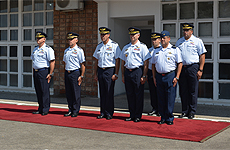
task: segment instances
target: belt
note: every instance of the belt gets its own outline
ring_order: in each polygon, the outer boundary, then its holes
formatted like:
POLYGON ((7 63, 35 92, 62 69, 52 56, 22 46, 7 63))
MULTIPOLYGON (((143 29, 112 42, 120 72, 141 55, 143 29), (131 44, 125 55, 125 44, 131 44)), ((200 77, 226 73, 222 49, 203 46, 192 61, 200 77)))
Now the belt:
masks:
POLYGON ((103 67, 105 68, 97 67, 104 70, 106 70, 112 68, 116 68, 114 67, 103 67))
POLYGON ((195 64, 200 64, 198 63, 192 63, 194 64, 187 65, 183 65, 183 67, 187 67, 191 66, 195 64))
POLYGON ((36 72, 48 69, 49 68, 42 68, 40 69, 34 69, 35 72, 36 70, 36 72))
POLYGON ((79 71, 79 69, 75 69, 77 70, 66 70, 66 72, 71 73, 77 71, 79 71))
POLYGON ((174 72, 176 70, 172 70, 174 71, 171 71, 167 73, 160 73, 156 72, 162 76, 164 76, 174 72))
POLYGON ((125 68, 127 69, 125 70, 131 71, 129 72, 136 70, 140 68, 142 69, 143 66, 139 66, 139 67, 132 69, 125 68))

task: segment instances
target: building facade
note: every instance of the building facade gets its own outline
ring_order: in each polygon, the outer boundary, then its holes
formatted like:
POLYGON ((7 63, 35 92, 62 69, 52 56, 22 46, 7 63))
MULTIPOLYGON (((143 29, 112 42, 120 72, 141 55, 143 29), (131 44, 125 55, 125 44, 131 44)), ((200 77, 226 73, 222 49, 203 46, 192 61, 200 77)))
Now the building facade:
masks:
MULTIPOLYGON (((199 103, 222 105, 230 105, 230 29, 230 0, 145 0, 141 1, 135 0, 84 0, 84 9, 71 11, 67 9, 65 11, 55 10, 55 1, 51 0, 2 0, 0 3, 0 91, 9 91, 34 92, 34 88, 32 74, 32 63, 30 59, 31 52, 36 45, 35 32, 41 30, 48 34, 47 44, 53 47, 55 51, 56 61, 55 72, 51 89, 52 93, 57 95, 65 93, 64 82, 64 74, 63 53, 68 44, 66 38, 66 33, 73 31, 80 34, 78 45, 84 49, 86 60, 86 72, 84 82, 82 85, 82 94, 96 96, 98 95, 98 87, 97 83, 93 78, 93 69, 94 61, 92 56, 95 49, 100 40, 98 33, 98 27, 103 26, 107 26, 112 29, 111 37, 114 41, 118 42, 121 48, 129 42, 128 27, 135 26, 142 29, 141 36, 141 40, 149 47, 151 46, 150 33, 154 31, 160 32, 167 29, 171 35, 171 43, 175 44, 178 38, 182 37, 182 29, 180 23, 187 22, 194 24, 194 35, 200 37, 203 41, 207 50, 206 59, 203 76, 199 84, 199 103)), ((119 79, 116 83, 115 88, 115 94, 125 93, 124 85, 121 81, 121 72, 119 72, 119 79)), ((176 98, 179 100, 179 93, 176 98)))

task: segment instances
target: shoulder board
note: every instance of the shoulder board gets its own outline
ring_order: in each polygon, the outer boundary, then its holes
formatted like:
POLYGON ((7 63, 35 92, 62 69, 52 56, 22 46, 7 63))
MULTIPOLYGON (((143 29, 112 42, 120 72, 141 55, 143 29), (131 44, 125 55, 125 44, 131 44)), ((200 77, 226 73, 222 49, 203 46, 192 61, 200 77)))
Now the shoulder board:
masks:
POLYGON ((116 44, 118 44, 114 41, 110 42, 116 44))
POLYGON ((78 46, 79 49, 84 50, 82 48, 78 46))
POLYGON ((172 47, 173 48, 175 48, 173 49, 177 48, 174 44, 172 47))
POLYGON ((146 45, 145 43, 141 42, 140 41, 141 44, 146 45))
POLYGON ((46 47, 51 48, 49 45, 46 45, 46 47))
POLYGON ((101 41, 99 44, 98 42, 98 45, 102 43, 101 41))

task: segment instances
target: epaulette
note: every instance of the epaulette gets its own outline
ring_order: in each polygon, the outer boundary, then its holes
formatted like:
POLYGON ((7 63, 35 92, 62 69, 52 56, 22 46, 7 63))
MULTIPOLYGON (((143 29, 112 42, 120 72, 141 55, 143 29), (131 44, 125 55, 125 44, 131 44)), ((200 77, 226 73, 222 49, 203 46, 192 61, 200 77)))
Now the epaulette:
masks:
POLYGON ((113 41, 110 43, 119 44, 117 43, 114 41, 113 41))
POLYGON ((84 50, 82 48, 78 46, 79 49, 82 50, 84 50))
POLYGON ((101 41, 99 44, 98 42, 98 45, 102 43, 101 41))
POLYGON ((176 49, 177 48, 174 44, 172 47, 172 48, 176 49))
POLYGON ((141 42, 140 41, 141 44, 146 45, 145 43, 141 42))
POLYGON ((49 45, 46 45, 46 47, 51 48, 49 45))

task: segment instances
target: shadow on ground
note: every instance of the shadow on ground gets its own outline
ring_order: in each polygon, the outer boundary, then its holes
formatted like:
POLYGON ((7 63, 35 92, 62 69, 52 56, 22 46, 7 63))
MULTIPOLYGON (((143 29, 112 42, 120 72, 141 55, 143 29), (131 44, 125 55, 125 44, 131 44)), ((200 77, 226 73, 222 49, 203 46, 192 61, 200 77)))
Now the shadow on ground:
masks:
MULTIPOLYGON (((229 117, 230 115, 230 108, 229 106, 225 106, 211 105, 198 104, 197 109, 197 115, 203 115, 221 117, 229 117)), ((37 102, 37 99, 36 94, 26 93, 6 92, 0 92, 0 99, 15 100, 37 102)), ((128 106, 126 96, 125 94, 120 94, 122 95, 115 96, 115 110, 123 111, 127 112, 128 110, 128 106)), ((99 107, 100 105, 100 99, 95 97, 86 96, 82 96, 82 106, 88 106, 99 107)), ((51 103, 63 104, 67 104, 67 101, 64 94, 59 96, 51 96, 51 103)), ((143 112, 145 113, 150 112, 152 108, 151 107, 150 102, 149 93, 145 93, 144 108, 143 112)), ((174 112, 175 113, 181 113, 181 103, 175 103, 174 112)))

